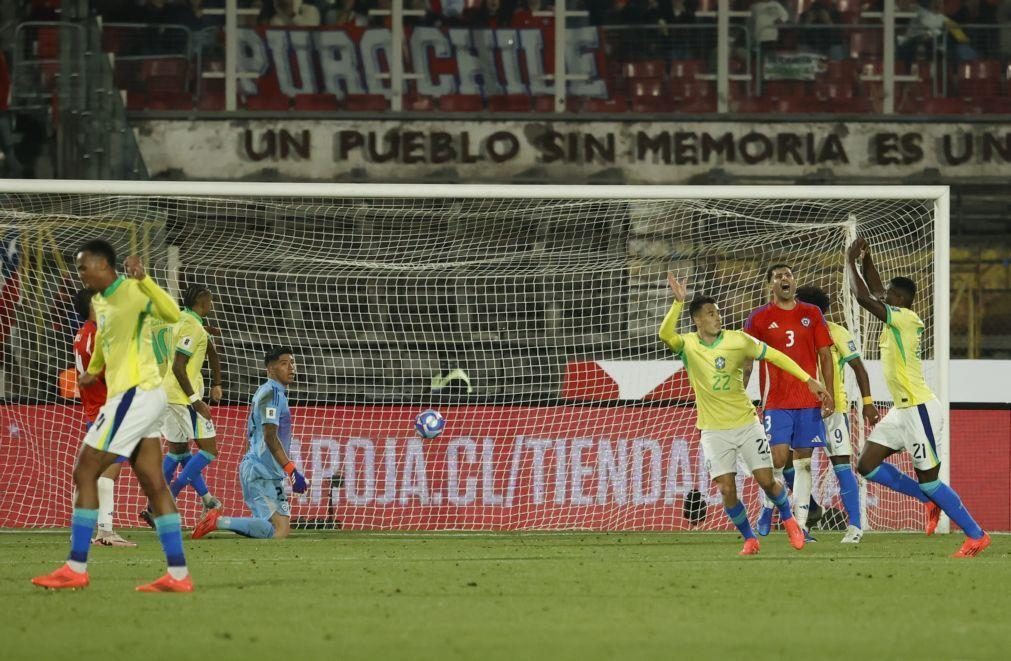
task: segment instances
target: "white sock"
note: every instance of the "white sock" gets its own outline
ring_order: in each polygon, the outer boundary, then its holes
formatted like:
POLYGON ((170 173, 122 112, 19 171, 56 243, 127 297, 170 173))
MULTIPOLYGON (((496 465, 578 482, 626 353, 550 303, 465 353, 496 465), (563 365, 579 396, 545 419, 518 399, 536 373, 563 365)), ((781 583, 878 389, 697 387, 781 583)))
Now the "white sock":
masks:
POLYGON ((112 517, 114 509, 114 480, 106 477, 99 477, 97 482, 99 506, 98 507, 98 530, 102 532, 113 532, 113 521, 112 517))
POLYGON ((799 526, 803 529, 807 530, 807 521, 809 513, 812 487, 811 458, 795 459, 793 463, 795 471, 794 484, 794 501, 793 512, 799 526))
POLYGON ((215 501, 215 497, 209 492, 202 496, 202 501, 205 505, 209 505, 215 501))
POLYGON ((66 563, 69 568, 73 571, 77 573, 86 573, 87 569, 87 562, 82 562, 71 560, 67 560, 66 563))
POLYGON ((188 568, 185 566, 181 567, 168 567, 168 573, 173 579, 180 580, 188 576, 188 568))

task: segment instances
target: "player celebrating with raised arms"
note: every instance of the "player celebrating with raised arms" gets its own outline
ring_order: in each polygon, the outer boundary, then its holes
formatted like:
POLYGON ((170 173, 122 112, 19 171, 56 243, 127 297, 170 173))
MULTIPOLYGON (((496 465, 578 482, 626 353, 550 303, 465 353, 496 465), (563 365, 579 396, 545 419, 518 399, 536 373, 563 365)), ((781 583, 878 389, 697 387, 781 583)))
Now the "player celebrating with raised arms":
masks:
POLYGON ((294 493, 304 493, 308 484, 288 456, 292 434, 292 420, 285 391, 295 378, 295 361, 292 349, 277 346, 268 352, 264 359, 268 378, 255 393, 251 401, 247 427, 248 448, 238 468, 244 500, 253 517, 224 517, 219 509, 211 509, 192 532, 192 539, 199 539, 216 530, 228 530, 247 537, 284 539, 290 532, 290 507, 281 482, 287 477, 294 493))
MULTIPOLYGON (((811 459, 814 448, 825 448, 825 430, 822 417, 834 411, 834 403, 831 393, 825 402, 820 402, 811 392, 778 368, 765 364, 762 369, 763 399, 765 426, 772 448, 772 456, 777 478, 781 477, 794 492, 794 509, 798 523, 808 536, 807 522, 812 500, 812 486, 811 459)), ((821 311, 816 307, 796 300, 796 283, 791 266, 784 264, 774 264, 765 272, 773 301, 751 312, 744 326, 744 332, 789 356, 808 374, 820 374, 826 387, 831 387, 834 372, 830 348, 833 343, 821 311)), ((758 521, 759 535, 767 535, 771 528, 773 513, 772 504, 767 502, 758 521)))
POLYGON ((713 297, 695 296, 688 311, 698 331, 682 335, 675 332, 687 292, 686 284, 668 273, 667 279, 676 300, 660 325, 659 336, 669 348, 680 356, 695 394, 702 448, 711 478, 719 486, 727 514, 744 537, 746 543, 739 555, 753 555, 759 552, 760 545, 752 530, 745 507, 738 499, 735 481, 737 461, 741 458, 756 480, 778 509, 792 546, 800 550, 804 545, 804 534, 792 514, 785 488, 774 479, 769 444, 753 404, 746 394, 743 381, 743 367, 755 360, 768 361, 806 385, 813 396, 828 400, 829 395, 823 386, 787 356, 742 332, 723 329, 720 312, 713 297))
POLYGON ((867 242, 859 237, 848 247, 847 258, 851 287, 859 304, 885 323, 879 341, 884 376, 893 400, 893 407, 871 433, 858 462, 858 470, 866 479, 928 503, 927 535, 932 534, 936 528, 941 510, 962 528, 968 538, 953 557, 974 557, 990 545, 990 536, 978 525, 953 489, 939 480, 940 463, 936 451, 936 434, 943 430, 944 418, 942 407, 926 383, 920 359, 921 337, 924 330, 924 323, 910 308, 916 293, 916 284, 910 278, 896 277, 891 280, 886 290, 873 263, 867 242), (918 479, 918 483, 884 460, 902 449, 910 453, 918 479))
POLYGON ((76 495, 71 524, 71 550, 67 563, 52 573, 32 579, 33 584, 47 588, 82 588, 88 585, 87 556, 98 515, 97 481, 100 475, 120 457, 129 457, 141 487, 153 506, 158 535, 168 562, 168 573, 156 581, 136 589, 147 592, 190 592, 193 588, 184 557, 179 515, 161 472, 160 424, 167 402, 150 334, 143 332, 145 317, 151 314, 171 323, 179 321, 179 307, 146 273, 139 257, 129 256, 124 265, 128 278, 118 274, 115 269, 116 257, 113 247, 107 241, 93 240, 83 245, 76 255, 77 270, 84 287, 96 292, 93 300, 98 326, 93 354, 86 374, 80 381, 82 388, 91 385, 104 370, 108 392, 106 402, 84 440, 73 473, 76 495))
POLYGON ((171 370, 165 377, 165 389, 170 403, 163 433, 170 446, 163 463, 163 469, 173 497, 177 496, 187 485, 191 485, 202 500, 205 511, 221 507, 221 503, 210 493, 202 474, 203 469, 216 459, 218 453, 210 408, 203 400, 204 386, 202 371, 205 356, 210 359, 212 382, 211 401, 218 401, 221 397, 221 368, 214 346, 205 327, 206 318, 213 308, 213 295, 206 286, 194 284, 187 289, 183 298, 183 315, 174 328, 175 353, 171 370), (189 440, 194 440, 200 450, 196 454, 189 455, 189 440), (182 462, 184 466, 177 478, 172 479, 176 466, 182 462))
MULTIPOLYGON (((848 329, 837 323, 827 321, 833 344, 831 352, 835 366, 833 389, 835 412, 825 420, 826 432, 826 452, 830 458, 840 489, 840 495, 848 520, 848 527, 841 543, 859 543, 862 538, 862 527, 859 498, 859 488, 851 464, 852 447, 849 428, 849 403, 844 381, 844 367, 848 364, 853 371, 862 397, 862 415, 870 425, 878 423, 879 415, 871 395, 868 373, 862 362, 859 349, 848 329)), ((825 316, 828 312, 831 302, 828 295, 818 287, 806 286, 797 290, 797 298, 802 302, 817 306, 825 316)))

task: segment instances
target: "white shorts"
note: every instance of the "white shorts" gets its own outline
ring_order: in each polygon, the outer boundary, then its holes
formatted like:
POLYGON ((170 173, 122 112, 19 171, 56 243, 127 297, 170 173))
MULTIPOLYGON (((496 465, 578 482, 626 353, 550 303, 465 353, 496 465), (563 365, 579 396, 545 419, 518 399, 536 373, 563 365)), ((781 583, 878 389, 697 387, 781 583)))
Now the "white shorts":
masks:
POLYGON ((749 471, 753 472, 758 469, 773 467, 772 457, 768 440, 764 430, 757 420, 753 423, 731 430, 701 430, 701 443, 706 462, 706 466, 712 479, 725 474, 736 474, 737 470, 738 456, 742 459, 749 471))
POLYGON ((164 420, 164 424, 161 433, 170 443, 187 443, 191 440, 202 440, 215 438, 215 429, 212 421, 206 419, 195 411, 192 407, 187 405, 169 404, 164 420))
POLYGON ((126 457, 131 455, 141 439, 148 438, 160 438, 163 415, 167 405, 167 397, 163 388, 159 387, 152 390, 144 390, 134 387, 108 400, 101 409, 95 423, 86 434, 84 443, 96 449, 126 457))
POLYGON ((940 464, 937 452, 936 441, 943 431, 945 422, 942 408, 938 400, 934 399, 923 404, 905 408, 894 408, 889 411, 870 434, 869 441, 898 451, 905 449, 910 453, 915 469, 923 471, 929 470, 940 464))
POLYGON ((836 412, 824 419, 826 431, 826 444, 825 448, 828 456, 832 457, 852 455, 852 446, 849 427, 849 420, 848 413, 840 412, 836 412))

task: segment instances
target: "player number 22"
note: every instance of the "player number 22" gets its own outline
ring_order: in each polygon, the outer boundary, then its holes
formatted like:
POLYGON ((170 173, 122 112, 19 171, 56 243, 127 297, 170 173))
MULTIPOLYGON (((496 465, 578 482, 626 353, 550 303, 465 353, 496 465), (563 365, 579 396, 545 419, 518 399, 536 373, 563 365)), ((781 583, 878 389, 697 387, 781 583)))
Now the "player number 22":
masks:
POLYGON ((728 374, 717 373, 713 375, 713 391, 730 391, 730 375, 728 374))
POLYGON ((795 332, 792 330, 786 330, 787 339, 787 343, 785 345, 786 347, 790 347, 794 346, 795 342, 795 332))

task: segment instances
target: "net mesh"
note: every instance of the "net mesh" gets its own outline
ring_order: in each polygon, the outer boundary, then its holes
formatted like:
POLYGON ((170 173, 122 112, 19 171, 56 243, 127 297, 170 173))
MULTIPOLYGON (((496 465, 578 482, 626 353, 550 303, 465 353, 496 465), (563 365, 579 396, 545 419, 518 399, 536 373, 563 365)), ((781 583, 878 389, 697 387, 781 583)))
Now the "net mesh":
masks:
MULTIPOLYGON (((7 256, 4 309, 0 468, 7 477, 0 506, 1 527, 66 526, 70 510, 72 465, 84 431, 83 412, 59 381, 73 365, 72 339, 79 324, 70 299, 78 285, 73 268, 74 250, 88 238, 107 238, 121 255, 140 254, 156 280, 174 294, 193 283, 208 284, 217 299, 209 322, 222 331, 215 341, 223 361, 225 400, 213 408, 221 456, 204 474, 230 515, 244 512, 236 467, 244 449, 248 398, 265 378, 261 355, 269 345, 290 345, 296 352, 298 375, 290 389, 295 425, 291 454, 312 482, 308 494, 291 498, 295 526, 418 529, 729 529, 701 458, 694 411, 681 367, 655 335, 671 300, 664 275, 669 269, 720 301, 726 327, 740 328, 750 311, 768 301, 764 269, 775 260, 792 264, 800 284, 818 284, 834 298, 829 318, 847 324, 864 343, 864 359, 877 359, 877 325, 857 312, 844 284, 843 249, 856 232, 870 240, 882 277, 903 273, 919 282, 925 358, 933 356, 933 200, 565 199, 350 199, 6 194, 0 197, 0 216, 7 256), (421 439, 413 430, 413 416, 431 406, 447 418, 446 430, 435 440, 421 439)), ((920 505, 912 500, 871 488, 865 496, 873 528, 920 528, 920 505)), ((128 470, 117 486, 116 525, 134 526, 144 500, 128 470)), ((841 508, 830 465, 816 452, 816 493, 824 505, 841 508)), ((738 476, 739 491, 753 516, 761 502, 753 479, 738 476)), ((186 489, 178 501, 190 524, 201 513, 195 493, 186 489)), ((860 419, 853 416, 855 447, 863 436, 860 419)))

